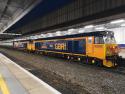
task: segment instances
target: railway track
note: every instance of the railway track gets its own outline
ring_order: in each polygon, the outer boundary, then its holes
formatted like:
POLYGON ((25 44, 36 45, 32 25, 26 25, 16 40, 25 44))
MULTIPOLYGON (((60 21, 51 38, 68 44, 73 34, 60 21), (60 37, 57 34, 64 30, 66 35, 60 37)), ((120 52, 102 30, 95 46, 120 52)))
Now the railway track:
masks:
POLYGON ((110 72, 110 73, 114 73, 118 74, 125 75, 125 67, 118 67, 116 68, 111 69, 105 68, 104 69, 104 70, 110 72))
MULTIPOLYGON (((118 66, 114 68, 110 68, 100 67, 102 68, 106 71, 119 74, 125 75, 125 58, 119 58, 118 62, 118 66)), ((98 66, 88 65, 84 63, 82 63, 78 61, 74 61, 70 60, 69 62, 73 62, 71 63, 75 62, 73 63, 78 64, 85 66, 94 68, 98 68, 96 67, 98 66)), ((1 46, 4 48, 11 49, 11 50, 15 50, 14 48, 10 47, 1 46)), ((16 50, 26 52, 26 53, 28 52, 23 50, 17 49, 16 50)), ((35 53, 31 53, 29 54, 33 54, 35 53)), ((4 54, 5 54, 5 53, 1 52, 4 54)), ((40 54, 35 54, 38 55, 40 54)), ((6 54, 6 55, 7 55, 8 54, 6 54)))
POLYGON ((45 69, 41 69, 36 66, 35 66, 32 64, 26 62, 20 61, 14 57, 11 56, 4 52, 0 52, 1 53, 8 57, 9 58, 14 61, 22 67, 33 74, 37 77, 41 79, 42 80, 43 80, 50 85, 55 88, 63 94, 84 94, 82 93, 87 94, 91 94, 83 88, 83 87, 78 84, 74 84, 70 82, 68 82, 64 79, 62 79, 62 77, 57 74, 53 72, 48 71, 45 69))
MULTIPOLYGON (((99 87, 95 87, 95 89, 98 88, 107 89, 107 85, 109 85, 109 83, 107 84, 105 84, 107 82, 104 82, 104 85, 106 85, 104 88, 102 84, 101 86, 102 81, 106 81, 110 82, 111 79, 111 83, 110 84, 114 84, 114 80, 116 83, 116 79, 118 82, 119 80, 121 84, 123 84, 123 82, 125 74, 125 67, 121 65, 125 63, 124 62, 123 59, 119 67, 113 68, 97 67, 97 66, 85 64, 81 62, 75 62, 71 60, 71 61, 59 58, 51 57, 52 56, 47 56, 31 53, 29 53, 21 51, 13 51, 13 49, 3 49, 5 50, 1 50, 6 56, 10 55, 10 57, 8 57, 14 61, 13 59, 17 58, 20 59, 16 61, 17 63, 35 75, 57 89, 58 90, 62 92, 64 93, 62 94, 84 94, 82 93, 77 93, 75 92, 80 92, 84 91, 88 93, 85 88, 83 83, 84 83, 85 82, 85 87, 86 85, 87 83, 94 83, 93 85, 97 83, 98 86, 99 87), (53 63, 56 64, 59 66, 65 65, 69 67, 66 67, 69 68, 74 71, 72 71, 69 70, 71 75, 73 72, 74 72, 77 77, 72 79, 79 81, 80 81, 80 83, 78 81, 75 85, 71 83, 68 83, 70 82, 74 80, 70 79, 71 81, 68 80, 68 82, 67 82, 67 77, 63 77, 61 77, 65 75, 63 75, 61 76, 56 74, 58 70, 59 72, 60 70, 60 68, 55 71, 51 70, 47 71, 42 68, 43 67, 37 67, 42 65, 42 61, 39 62, 41 63, 34 63, 34 61, 31 61, 30 57, 38 60, 38 58, 42 58, 44 59, 43 60, 47 58, 48 58, 48 57, 54 61, 53 63), (24 60, 19 58, 20 54, 22 55, 22 58, 27 58, 27 60, 24 60), (81 74, 83 71, 83 77, 78 74, 79 73, 81 74), (85 81, 84 82, 85 77, 88 82, 85 81), (54 62, 58 61, 57 62, 59 63, 54 63, 54 62), (96 79, 98 79, 98 80, 96 83, 96 79), (81 87, 82 85, 83 84, 83 87, 81 87), (70 63, 72 64, 67 64, 70 63), (77 80, 75 79, 78 78, 77 80), (36 66, 37 64, 38 66, 36 66), (80 71, 79 69, 80 67, 80 71), (84 74, 85 72, 85 76, 84 74), (63 78, 63 80, 61 79, 63 78), (25 62, 22 62, 23 61, 25 62), (55 73, 52 73, 53 72, 55 73), (54 85, 56 86, 53 86, 54 85)), ((51 61, 52 60, 48 60, 46 61, 51 62, 51 63, 46 65, 48 65, 48 68, 52 63, 51 61)), ((64 68, 63 72, 67 72, 66 68, 65 68, 64 68)), ((114 85, 110 87, 113 88, 111 87, 115 88, 116 85, 114 85)), ((91 84, 88 88, 90 87, 91 89, 91 84)), ((118 86, 120 87, 123 85, 118 86)), ((60 72, 57 73, 60 74, 60 72)), ((112 90, 111 88, 110 92, 112 90)), ((112 93, 107 93, 110 94, 112 93)), ((71 76, 70 74, 70 78, 71 76)), ((95 94, 97 94, 96 92, 95 94)), ((117 94, 119 94, 118 92, 117 94)))

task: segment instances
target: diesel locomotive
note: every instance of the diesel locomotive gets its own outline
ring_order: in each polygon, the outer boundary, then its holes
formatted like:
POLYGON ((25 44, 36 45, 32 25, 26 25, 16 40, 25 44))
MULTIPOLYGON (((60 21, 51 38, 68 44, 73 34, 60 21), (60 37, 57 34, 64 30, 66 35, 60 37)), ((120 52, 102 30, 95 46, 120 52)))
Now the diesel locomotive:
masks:
POLYGON ((113 67, 117 66, 117 59, 119 51, 118 45, 117 45, 115 40, 114 33, 111 31, 93 31, 95 32, 90 32, 77 34, 61 36, 50 37, 46 38, 37 39, 33 40, 15 41, 13 43, 14 48, 25 50, 29 51, 34 52, 45 54, 51 54, 55 56, 60 56, 68 59, 72 59, 87 63, 92 64, 94 64, 98 66, 113 67))

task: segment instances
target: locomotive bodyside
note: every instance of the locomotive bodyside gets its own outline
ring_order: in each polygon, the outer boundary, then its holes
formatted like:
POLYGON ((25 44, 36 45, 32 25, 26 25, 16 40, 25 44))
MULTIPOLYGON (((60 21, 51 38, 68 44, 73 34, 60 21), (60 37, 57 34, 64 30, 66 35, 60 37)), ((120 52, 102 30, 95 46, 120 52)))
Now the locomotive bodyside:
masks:
POLYGON ((116 61, 118 54, 118 45, 114 42, 113 42, 112 43, 110 38, 112 38, 112 42, 114 39, 114 35, 113 32, 109 31, 98 31, 100 32, 95 32, 79 34, 73 35, 63 36, 47 38, 38 39, 30 41, 27 44, 27 50, 32 51, 41 52, 39 53, 54 54, 56 56, 60 55, 69 59, 76 59, 80 61, 85 61, 86 63, 95 64, 99 66, 113 67, 117 66, 117 62, 116 61))
POLYGON ((35 44, 36 50, 43 51, 49 51, 58 52, 67 53, 76 54, 80 54, 85 55, 86 51, 86 40, 82 38, 82 39, 77 40, 79 39, 66 39, 52 40, 43 40, 42 42, 38 41, 35 41, 35 44))
POLYGON ((95 64, 99 66, 113 67, 117 65, 117 64, 115 61, 114 63, 115 59, 114 57, 118 55, 118 52, 116 52, 118 46, 116 45, 118 44, 110 43, 106 43, 103 38, 108 36, 112 36, 110 37, 114 38, 114 36, 113 32, 107 31, 103 31, 99 32, 95 32, 88 34, 70 36, 55 38, 49 39, 35 40, 35 42, 34 42, 37 49, 38 50, 42 52, 51 53, 55 53, 62 54, 62 56, 66 56, 68 59, 77 58, 79 60, 83 60, 83 59, 88 63, 95 64), (36 44, 39 44, 39 47, 36 46, 36 44), (110 52, 110 56, 109 54, 110 52))

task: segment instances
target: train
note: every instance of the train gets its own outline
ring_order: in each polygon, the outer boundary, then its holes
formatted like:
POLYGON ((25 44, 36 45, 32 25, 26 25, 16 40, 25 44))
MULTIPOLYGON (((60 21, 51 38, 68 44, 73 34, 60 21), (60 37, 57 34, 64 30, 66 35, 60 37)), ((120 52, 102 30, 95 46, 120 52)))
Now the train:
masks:
POLYGON ((116 67, 118 64, 117 60, 119 51, 119 49, 118 45, 117 45, 115 40, 114 33, 113 31, 92 31, 94 32, 89 32, 77 34, 61 36, 57 36, 45 38, 34 39, 18 41, 13 41, 13 46, 15 49, 19 49, 26 50, 32 52, 51 55, 58 57, 58 56, 66 58, 66 59, 77 60, 84 63, 91 64, 99 66, 112 67, 116 67))

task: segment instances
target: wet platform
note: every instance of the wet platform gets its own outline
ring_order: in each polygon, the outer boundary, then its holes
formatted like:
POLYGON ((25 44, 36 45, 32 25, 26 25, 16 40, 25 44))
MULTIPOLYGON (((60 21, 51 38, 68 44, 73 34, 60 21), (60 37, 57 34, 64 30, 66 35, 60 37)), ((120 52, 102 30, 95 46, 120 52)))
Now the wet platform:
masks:
POLYGON ((57 91, 57 90, 50 86, 46 83, 35 76, 33 75, 29 72, 18 65, 2 54, 0 52, 0 94, 61 94, 61 93, 57 91))

